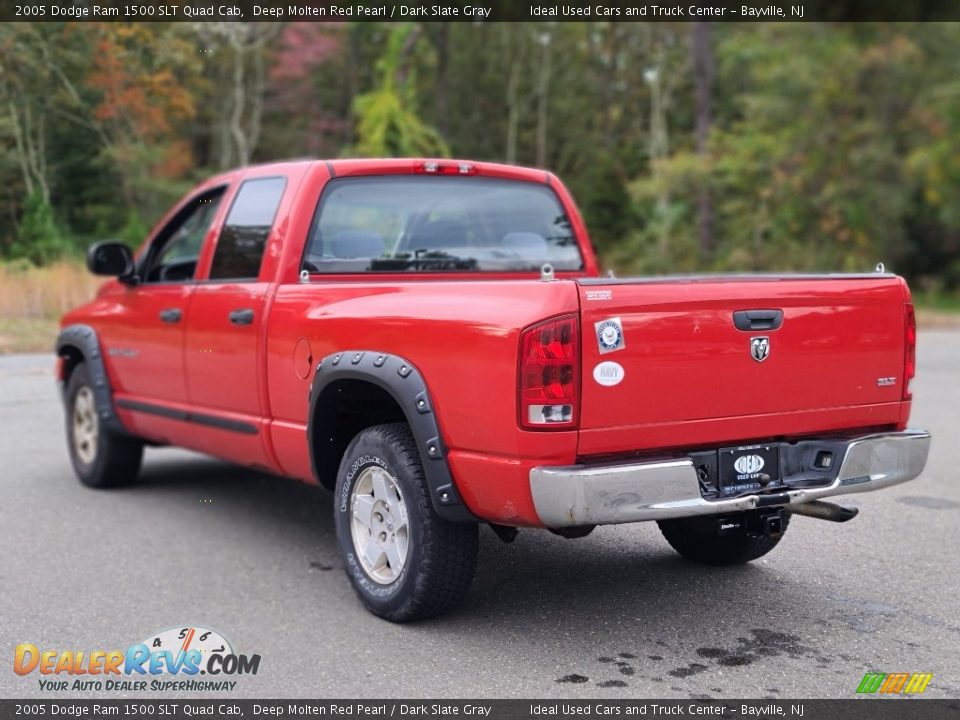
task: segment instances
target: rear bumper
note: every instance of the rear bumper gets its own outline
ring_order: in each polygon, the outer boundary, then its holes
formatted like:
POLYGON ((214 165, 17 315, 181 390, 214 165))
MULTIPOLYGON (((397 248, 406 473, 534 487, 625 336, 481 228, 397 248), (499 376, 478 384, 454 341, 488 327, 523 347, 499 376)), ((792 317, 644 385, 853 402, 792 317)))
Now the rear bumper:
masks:
POLYGON ((536 467, 530 470, 530 486, 535 508, 544 525, 551 528, 587 525, 612 524, 746 511, 764 507, 789 506, 838 495, 876 490, 908 481, 918 476, 926 464, 931 434, 917 428, 900 432, 869 435, 849 439, 837 476, 829 485, 767 494, 760 493, 719 500, 703 499, 693 462, 686 457, 639 463, 608 465, 578 465, 562 467, 536 467))

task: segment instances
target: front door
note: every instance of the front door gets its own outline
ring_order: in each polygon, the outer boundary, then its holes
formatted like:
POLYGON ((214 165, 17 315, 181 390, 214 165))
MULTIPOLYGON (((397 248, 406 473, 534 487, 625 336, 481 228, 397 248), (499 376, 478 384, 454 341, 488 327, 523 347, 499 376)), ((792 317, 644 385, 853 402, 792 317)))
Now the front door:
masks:
POLYGON ((173 441, 177 439, 176 426, 168 420, 188 404, 183 358, 186 317, 195 287, 195 274, 199 253, 208 233, 212 231, 223 188, 203 192, 187 201, 168 223, 157 232, 138 263, 139 283, 125 288, 98 324, 103 353, 108 364, 117 405, 133 431, 155 439, 173 441))

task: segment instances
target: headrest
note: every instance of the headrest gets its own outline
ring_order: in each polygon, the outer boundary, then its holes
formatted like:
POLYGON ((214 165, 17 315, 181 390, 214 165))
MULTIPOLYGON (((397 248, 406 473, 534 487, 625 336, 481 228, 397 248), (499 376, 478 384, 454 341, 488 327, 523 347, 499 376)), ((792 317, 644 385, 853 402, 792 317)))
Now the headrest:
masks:
POLYGON ((372 232, 360 230, 344 230, 335 234, 331 241, 331 252, 334 257, 341 258, 378 258, 382 256, 385 248, 385 243, 379 234, 372 232))
POLYGON ((511 232, 503 236, 500 244, 501 248, 510 250, 523 257, 530 258, 547 259, 548 255, 548 247, 546 239, 541 235, 531 232, 511 232))
POLYGON ((443 219, 429 222, 409 240, 408 244, 411 249, 437 249, 462 247, 467 245, 467 228, 464 223, 454 220, 443 219))

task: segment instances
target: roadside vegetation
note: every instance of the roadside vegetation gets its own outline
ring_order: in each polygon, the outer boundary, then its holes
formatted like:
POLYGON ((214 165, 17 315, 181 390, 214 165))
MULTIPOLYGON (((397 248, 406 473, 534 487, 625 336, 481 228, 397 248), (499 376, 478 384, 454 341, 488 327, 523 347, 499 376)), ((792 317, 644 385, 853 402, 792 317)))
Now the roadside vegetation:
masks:
POLYGON ((23 352, 52 352, 59 318, 65 311, 92 298, 102 279, 90 275, 78 260, 62 259, 43 267, 37 267, 25 261, 0 263, 0 353, 23 352))
POLYGON ((960 24, 520 23, 183 23, 8 23, 0 31, 0 351, 49 348, 54 318, 97 287, 76 261, 90 241, 111 238, 137 246, 162 213, 197 180, 224 168, 288 157, 453 156, 542 166, 560 174, 575 193, 604 264, 622 274, 710 271, 871 271, 878 261, 909 279, 925 318, 949 318, 960 309, 960 82, 960 24))
MULTIPOLYGON (((90 275, 81 260, 64 258, 44 267, 37 267, 25 262, 0 263, 0 354, 23 352, 51 352, 58 330, 58 319, 66 311, 93 298, 103 279, 90 275)), ((960 300, 952 300, 940 294, 930 296, 920 293, 916 297, 918 323, 923 328, 960 329, 960 300)))

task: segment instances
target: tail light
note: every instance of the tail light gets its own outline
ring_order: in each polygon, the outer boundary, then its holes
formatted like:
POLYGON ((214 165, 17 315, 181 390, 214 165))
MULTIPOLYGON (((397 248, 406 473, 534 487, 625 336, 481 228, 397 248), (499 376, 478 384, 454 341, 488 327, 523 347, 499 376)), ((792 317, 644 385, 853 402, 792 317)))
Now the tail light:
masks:
POLYGON ((915 377, 916 363, 916 324, 914 306, 908 303, 905 306, 905 360, 903 386, 903 400, 910 400, 912 397, 909 387, 910 381, 915 377))
POLYGON ((519 366, 519 422, 522 427, 533 429, 571 429, 577 427, 579 416, 578 400, 580 383, 579 350, 579 323, 576 315, 555 318, 527 328, 521 335, 519 366))

